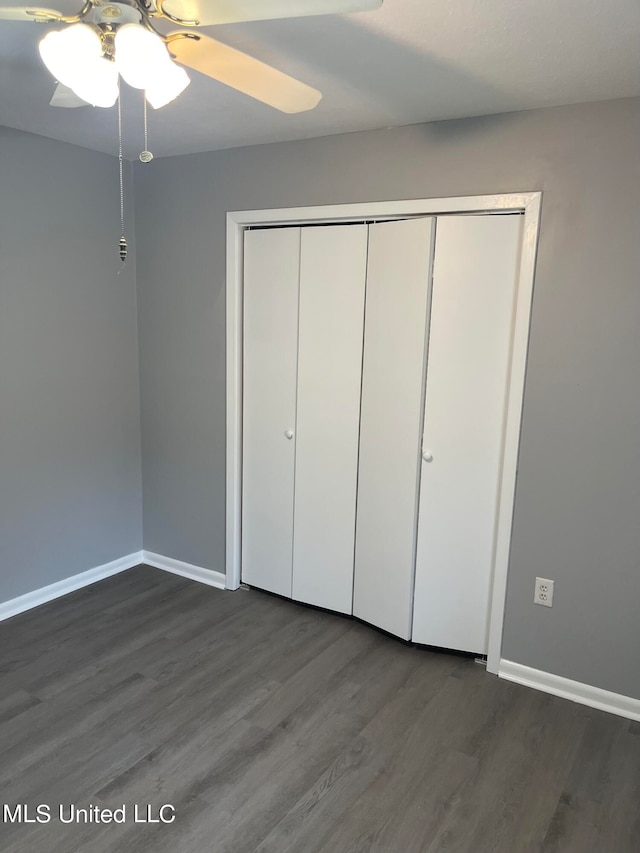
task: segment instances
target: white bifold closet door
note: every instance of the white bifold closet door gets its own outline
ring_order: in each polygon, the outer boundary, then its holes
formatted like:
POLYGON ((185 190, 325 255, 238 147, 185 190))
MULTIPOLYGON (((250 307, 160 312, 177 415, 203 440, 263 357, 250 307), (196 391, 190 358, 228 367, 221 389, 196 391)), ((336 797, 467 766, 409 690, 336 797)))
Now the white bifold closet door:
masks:
POLYGON ((244 235, 243 412, 242 533, 242 581, 285 596, 291 596, 295 450, 294 437, 296 417, 300 228, 279 228, 249 231, 244 235))
POLYGON ((432 252, 435 218, 423 218, 370 225, 361 414, 361 424, 353 615, 405 639, 410 639, 421 444, 425 351, 432 252))
POLYGON ((518 215, 439 216, 437 226, 428 353, 412 640, 420 643, 485 654, 487 646, 489 604, 496 539, 497 519, 522 222, 518 215))
POLYGON ((242 581, 303 602, 354 615, 393 634, 423 644, 481 653, 486 651, 489 604, 494 562, 522 223, 517 215, 448 215, 365 225, 338 225, 251 230, 245 234, 244 305, 242 581))
POLYGON ((367 246, 367 227, 359 225, 268 229, 248 232, 245 236, 243 438, 242 580, 248 584, 333 610, 351 613, 352 597, 360 398, 367 246))
POLYGON ((353 572, 364 311, 367 246, 367 227, 363 225, 305 227, 301 234, 298 379, 293 554, 293 599, 344 613, 352 613, 353 572))

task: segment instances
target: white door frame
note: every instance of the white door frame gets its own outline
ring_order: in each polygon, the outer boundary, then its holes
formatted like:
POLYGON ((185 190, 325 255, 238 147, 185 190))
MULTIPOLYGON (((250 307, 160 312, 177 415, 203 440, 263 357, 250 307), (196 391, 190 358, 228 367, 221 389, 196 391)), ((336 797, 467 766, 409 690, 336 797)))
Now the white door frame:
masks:
POLYGON ((243 233, 252 226, 302 225, 324 223, 373 222, 384 219, 448 214, 524 213, 524 223, 515 320, 508 403, 505 421, 504 453, 497 523, 495 553, 489 621, 487 670, 497 674, 500 660, 511 536, 530 318, 542 196, 539 192, 462 197, 408 200, 231 212, 227 213, 226 339, 227 421, 226 454, 226 588, 232 590, 239 588, 241 572, 242 409, 242 310, 243 288, 243 233))

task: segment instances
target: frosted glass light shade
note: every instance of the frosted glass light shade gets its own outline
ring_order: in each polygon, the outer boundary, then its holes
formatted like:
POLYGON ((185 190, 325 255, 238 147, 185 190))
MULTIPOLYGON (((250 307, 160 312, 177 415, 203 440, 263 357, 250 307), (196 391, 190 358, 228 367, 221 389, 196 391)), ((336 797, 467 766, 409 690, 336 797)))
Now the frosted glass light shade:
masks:
POLYGON ((84 101, 95 106, 110 107, 114 105, 118 96, 118 72, 113 63, 102 57, 102 42, 96 29, 86 24, 76 23, 62 30, 49 32, 41 41, 39 45, 40 54, 47 68, 58 81, 69 88, 84 101))
POLYGON ((167 104, 180 94, 190 82, 187 72, 173 62, 164 43, 160 37, 136 24, 126 24, 119 29, 115 37, 115 59, 117 68, 125 81, 135 88, 144 89, 148 102, 156 109, 167 104))
POLYGON ((113 62, 101 57, 88 65, 83 77, 73 87, 76 94, 88 103, 94 106, 106 108, 113 106, 116 102, 119 94, 118 72, 113 62))
POLYGON ((134 88, 145 89, 155 74, 157 69, 163 69, 166 63, 171 62, 168 52, 161 38, 137 24, 126 24, 117 31, 115 38, 115 56, 116 66, 125 81, 134 88))
POLYGON ((190 82, 190 78, 184 69, 169 59, 166 66, 154 73, 151 83, 146 87, 145 94, 148 102, 155 109, 161 108, 173 100, 184 91, 190 82))
POLYGON ((39 42, 39 51, 44 63, 53 76, 61 83, 75 91, 75 84, 83 78, 86 67, 89 63, 94 62, 102 56, 102 45, 97 30, 86 24, 78 23, 70 26, 61 31, 51 31, 39 42))

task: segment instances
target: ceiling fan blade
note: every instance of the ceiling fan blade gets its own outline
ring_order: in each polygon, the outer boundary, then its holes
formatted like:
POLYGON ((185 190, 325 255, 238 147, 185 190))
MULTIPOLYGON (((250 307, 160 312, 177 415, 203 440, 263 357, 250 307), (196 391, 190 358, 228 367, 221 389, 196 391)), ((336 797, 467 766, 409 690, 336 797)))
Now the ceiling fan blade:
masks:
POLYGON ((60 83, 58 83, 51 99, 50 105, 55 107, 74 108, 88 106, 89 104, 78 96, 69 88, 60 83))
POLYGON ((383 0, 166 0, 162 7, 170 16, 185 21, 196 21, 203 26, 259 20, 329 14, 338 14, 370 10, 381 7, 383 0))
POLYGON ((22 7, 0 7, 0 20, 19 21, 51 22, 60 20, 64 17, 62 13, 58 11, 34 6, 26 6, 22 7))
POLYGON ((321 92, 234 48, 199 33, 194 37, 172 39, 178 33, 171 33, 169 37, 168 49, 178 62, 221 82, 285 113, 296 113, 313 109, 319 102, 322 97, 321 92))

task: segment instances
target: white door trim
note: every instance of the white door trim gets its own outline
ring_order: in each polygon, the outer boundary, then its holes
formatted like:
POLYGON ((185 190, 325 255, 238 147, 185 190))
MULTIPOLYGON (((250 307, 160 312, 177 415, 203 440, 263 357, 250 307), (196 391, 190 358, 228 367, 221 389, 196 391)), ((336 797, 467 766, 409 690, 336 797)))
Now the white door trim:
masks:
POLYGON ((226 345, 227 410, 226 509, 226 588, 237 589, 240 584, 241 550, 242 418, 242 332, 243 232, 253 226, 375 221, 393 218, 452 214, 520 212, 524 214, 524 222, 508 403, 505 428, 505 443, 496 538, 496 548, 489 625, 487 670, 497 674, 500 661, 521 420, 537 244, 539 231, 542 193, 537 192, 431 199, 418 199, 337 205, 227 212, 226 345))

